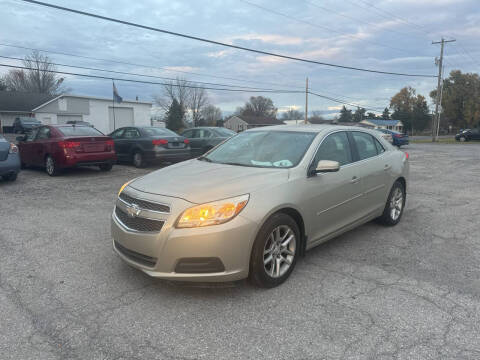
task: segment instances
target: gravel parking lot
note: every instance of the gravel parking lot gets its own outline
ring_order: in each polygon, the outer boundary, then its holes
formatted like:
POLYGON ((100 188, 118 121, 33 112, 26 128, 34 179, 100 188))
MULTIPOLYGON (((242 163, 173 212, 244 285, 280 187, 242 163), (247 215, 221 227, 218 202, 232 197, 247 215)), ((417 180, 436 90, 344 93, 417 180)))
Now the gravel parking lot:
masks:
POLYGON ((111 250, 109 219, 118 188, 127 180, 154 169, 137 169, 127 166, 116 166, 109 174, 90 169, 73 170, 60 177, 50 178, 41 170, 24 170, 15 183, 0 183, 0 358, 5 359, 386 359, 480 359, 480 353, 480 145, 447 145, 415 144, 404 149, 410 152, 411 171, 406 212, 400 224, 392 229, 370 223, 318 247, 308 253, 298 264, 290 279, 280 287, 269 290, 255 289, 246 282, 207 286, 176 284, 150 278, 122 262, 111 250))

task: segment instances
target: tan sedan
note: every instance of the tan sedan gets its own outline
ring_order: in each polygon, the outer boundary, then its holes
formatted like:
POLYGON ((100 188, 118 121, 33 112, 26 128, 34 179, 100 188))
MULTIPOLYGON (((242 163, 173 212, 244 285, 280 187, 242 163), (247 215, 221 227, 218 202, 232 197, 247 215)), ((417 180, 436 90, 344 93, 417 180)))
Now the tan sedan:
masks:
POLYGON ((112 217, 112 232, 114 249, 124 261, 152 276, 167 279, 193 281, 230 281, 249 277, 252 282, 263 287, 277 286, 286 280, 294 269, 297 260, 305 251, 375 218, 387 225, 395 225, 400 221, 405 205, 408 174, 408 154, 401 152, 384 140, 378 132, 356 128, 333 126, 300 125, 257 128, 240 133, 200 157, 161 169, 127 183, 120 189, 112 217))

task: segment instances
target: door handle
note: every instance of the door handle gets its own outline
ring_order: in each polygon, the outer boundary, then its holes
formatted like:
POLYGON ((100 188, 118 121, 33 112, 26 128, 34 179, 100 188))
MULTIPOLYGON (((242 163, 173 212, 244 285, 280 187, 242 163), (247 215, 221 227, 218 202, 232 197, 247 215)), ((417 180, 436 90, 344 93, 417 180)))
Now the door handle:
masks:
POLYGON ((360 179, 358 177, 354 176, 354 178, 353 176, 350 182, 353 184, 354 184, 358 183, 360 179))
POLYGON ((391 166, 389 164, 385 164, 384 169, 385 171, 389 170, 391 166))

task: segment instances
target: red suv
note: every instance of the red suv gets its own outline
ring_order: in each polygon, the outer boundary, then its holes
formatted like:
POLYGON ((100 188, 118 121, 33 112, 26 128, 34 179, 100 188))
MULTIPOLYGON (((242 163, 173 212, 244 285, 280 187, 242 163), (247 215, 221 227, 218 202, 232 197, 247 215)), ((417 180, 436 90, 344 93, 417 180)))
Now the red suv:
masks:
POLYGON ((48 125, 34 128, 29 134, 21 137, 17 137, 22 166, 34 165, 35 166, 43 166, 46 170, 47 174, 51 176, 57 175, 64 168, 69 168, 79 166, 99 166, 101 170, 108 171, 112 169, 113 164, 116 160, 113 140, 96 129, 88 126, 64 125, 48 125))

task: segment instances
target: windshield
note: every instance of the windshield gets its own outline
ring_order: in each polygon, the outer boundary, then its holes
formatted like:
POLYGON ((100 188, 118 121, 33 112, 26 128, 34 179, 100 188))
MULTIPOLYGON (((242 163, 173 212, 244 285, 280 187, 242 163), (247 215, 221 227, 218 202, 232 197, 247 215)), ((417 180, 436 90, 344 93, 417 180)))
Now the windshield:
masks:
POLYGON ((229 137, 234 135, 237 133, 233 131, 225 128, 217 128, 214 130, 218 135, 222 136, 226 136, 229 137))
POLYGON ((146 127, 147 128, 142 128, 142 132, 143 131, 145 135, 150 136, 179 136, 179 135, 172 131, 168 129, 164 128, 146 127))
POLYGON ((198 159, 212 162, 243 166, 256 167, 283 168, 288 168, 296 166, 300 161, 317 133, 307 132, 271 131, 248 131, 231 138, 207 155, 198 159))
POLYGON ((68 136, 104 136, 101 132, 94 128, 86 126, 66 126, 64 127, 59 127, 58 129, 63 135, 68 136))

